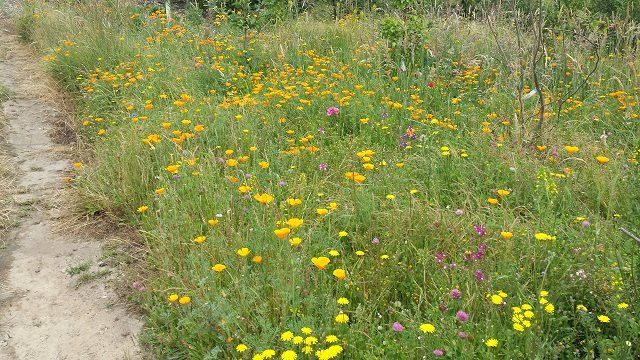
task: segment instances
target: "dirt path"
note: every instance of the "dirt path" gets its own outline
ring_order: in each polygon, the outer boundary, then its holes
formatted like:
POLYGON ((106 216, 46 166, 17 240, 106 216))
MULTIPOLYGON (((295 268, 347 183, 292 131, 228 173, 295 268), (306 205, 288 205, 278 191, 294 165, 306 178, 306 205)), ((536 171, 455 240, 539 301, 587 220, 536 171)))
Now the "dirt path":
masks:
POLYGON ((140 359, 136 336, 141 326, 140 320, 127 313, 112 290, 105 285, 105 277, 90 282, 76 289, 78 278, 84 274, 90 280, 107 272, 109 268, 100 266, 101 244, 106 239, 96 239, 87 234, 53 232, 66 212, 54 199, 63 199, 67 193, 62 178, 72 166, 64 154, 70 149, 53 143, 49 136, 52 130, 52 120, 64 115, 57 110, 54 93, 38 64, 40 58, 20 43, 4 22, 0 22, 0 85, 10 90, 11 95, 2 105, 6 125, 3 130, 18 177, 14 188, 9 190, 15 203, 14 212, 20 215, 19 224, 0 243, 0 359, 38 360, 55 359, 140 359), (69 275, 71 267, 81 274, 69 275), (77 267, 84 262, 87 268, 77 267))

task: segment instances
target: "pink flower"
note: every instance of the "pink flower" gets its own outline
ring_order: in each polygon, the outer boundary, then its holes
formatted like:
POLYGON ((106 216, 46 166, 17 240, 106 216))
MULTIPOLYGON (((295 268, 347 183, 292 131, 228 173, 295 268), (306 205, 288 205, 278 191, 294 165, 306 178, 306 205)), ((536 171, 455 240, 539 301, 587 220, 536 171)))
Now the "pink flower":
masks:
POLYGON ((402 332, 404 329, 403 325, 398 322, 394 322, 393 326, 392 324, 392 329, 396 332, 402 332))
POLYGON ((340 111, 339 108, 335 107, 329 107, 326 112, 327 114, 327 116, 336 116, 338 115, 340 111))
POLYGON ((462 310, 458 310, 456 313, 456 319, 460 321, 465 322, 469 320, 469 315, 465 312, 462 310))
POLYGON ((450 299, 460 299, 462 298, 462 294, 460 290, 456 288, 450 291, 450 299))

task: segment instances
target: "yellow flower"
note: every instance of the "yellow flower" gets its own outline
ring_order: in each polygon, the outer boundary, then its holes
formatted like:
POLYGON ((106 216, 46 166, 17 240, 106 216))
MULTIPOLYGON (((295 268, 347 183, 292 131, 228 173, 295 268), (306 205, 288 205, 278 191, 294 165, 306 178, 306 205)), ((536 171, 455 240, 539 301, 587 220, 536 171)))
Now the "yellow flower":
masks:
POLYGON ((505 240, 510 240, 513 236, 513 232, 503 231, 500 233, 502 238, 505 240))
POLYGON ((539 295, 541 297, 548 297, 549 293, 548 291, 542 290, 539 295))
POLYGON ((333 335, 329 335, 325 337, 325 342, 330 343, 334 343, 338 341, 339 340, 337 336, 333 335))
POLYGON ((218 224, 219 222, 219 220, 217 219, 210 219, 206 222, 211 226, 214 226, 218 224))
POLYGON ((274 234, 279 238, 281 239, 285 239, 290 233, 290 228, 285 227, 283 228, 282 228, 274 230, 274 234))
POLYGON ((249 255, 251 251, 248 248, 244 247, 238 250, 237 249, 237 254, 242 257, 245 257, 249 255))
POLYGON ((273 201, 273 196, 269 194, 264 193, 262 194, 258 194, 254 195, 255 201, 256 199, 259 203, 266 204, 271 203, 269 202, 273 201))
POLYGON ((248 348, 246 345, 241 343, 242 344, 237 345, 236 350, 237 352, 241 353, 245 352, 248 348))
POLYGON ((336 250, 331 250, 329 251, 329 255, 330 255, 334 257, 336 257, 340 255, 340 253, 336 250))
POLYGON ((200 235, 202 236, 197 236, 193 241, 198 244, 202 244, 205 240, 206 242, 206 236, 204 236, 200 235))
POLYGON ((161 195, 165 193, 166 192, 165 188, 156 188, 154 192, 159 195, 161 195))
POLYGON ((342 297, 338 299, 337 302, 340 305, 347 305, 349 304, 349 300, 346 298, 344 297, 342 297))
POLYGON ((618 309, 626 309, 630 306, 626 303, 622 302, 617 305, 618 309))
POLYGON ((288 197, 287 202, 290 206, 297 206, 301 205, 302 201, 301 199, 293 198, 289 198, 288 197))
POLYGON ((344 237, 348 236, 348 232, 344 231, 340 231, 338 235, 340 236, 338 237, 344 237))
POLYGON ((243 186, 238 187, 239 192, 243 193, 243 194, 248 192, 251 191, 251 187, 245 185, 241 185, 243 186))
POLYGON ((259 161, 259 165, 262 169, 266 169, 269 168, 269 163, 265 161, 261 161, 260 163, 259 161))
POLYGON ((391 194, 387 194, 389 195, 386 195, 386 199, 390 200, 394 200, 395 199, 395 195, 391 194))
POLYGON ((81 162, 77 162, 73 164, 73 167, 76 169, 81 169, 83 165, 81 162))
POLYGON ((584 305, 580 304, 576 306, 576 310, 587 312, 588 310, 584 305))
POLYGON ((488 347, 497 347, 499 342, 498 341, 497 339, 493 338, 486 340, 485 345, 488 347))
POLYGON ((320 208, 316 209, 316 211, 317 214, 322 216, 327 214, 329 211, 327 209, 323 208, 320 208))
POLYGON ((217 263, 212 268, 212 270, 219 273, 220 272, 224 271, 226 268, 227 267, 223 264, 217 263))
POLYGON ((596 159, 601 165, 603 165, 609 162, 609 158, 601 155, 599 156, 597 156, 596 159))
POLYGON ((491 296, 491 300, 493 304, 497 305, 501 305, 503 301, 503 298, 500 296, 495 294, 491 296))
POLYGON ((425 323, 420 326, 420 330, 424 333, 430 333, 430 334, 434 333, 436 329, 435 326, 429 323, 425 323))
POLYGON ((291 246, 295 247, 299 246, 302 240, 300 237, 294 237, 288 240, 290 241, 291 246))
POLYGON ((139 213, 143 213, 147 211, 148 210, 148 206, 144 205, 137 208, 136 212, 139 213))
POLYGON ((238 163, 238 161, 234 159, 230 159, 226 160, 226 165, 230 167, 235 167, 238 163))
POLYGON ((360 250, 359 250, 354 253, 358 256, 364 256, 365 254, 365 252, 360 250))
POLYGON ((280 337, 282 341, 289 341, 293 339, 294 335, 291 331, 286 331, 280 335, 282 336, 280 337))
POLYGON ((335 321, 338 323, 345 323, 349 321, 349 318, 347 314, 341 313, 335 317, 335 321))
POLYGON ((576 146, 570 146, 568 145, 564 147, 564 150, 570 154, 573 154, 579 151, 579 148, 576 146))
POLYGON ((297 353, 292 350, 285 350, 281 355, 281 359, 284 360, 296 360, 297 358, 297 353))
POLYGON ((545 311, 550 314, 553 314, 555 310, 555 306, 551 303, 548 303, 544 308, 545 311))
POLYGON ((538 240, 543 241, 549 241, 556 240, 556 237, 554 236, 549 235, 545 233, 540 232, 535 234, 535 238, 538 240))
POLYGON ((514 321, 513 325, 513 329, 519 332, 523 332, 525 329, 523 325, 519 323, 515 323, 514 321))
POLYGON ((610 318, 608 316, 604 315, 600 315, 596 318, 601 322, 604 323, 608 323, 610 322, 610 318))
POLYGON ((492 205, 497 205, 499 203, 498 199, 494 198, 489 198, 488 197, 487 202, 492 205))
POLYGON ((190 297, 188 296, 183 296, 179 298, 179 303, 182 305, 186 305, 190 303, 191 301, 190 297))
POLYGON ((296 218, 292 218, 288 220, 287 220, 286 224, 291 228, 294 229, 298 228, 304 223, 303 219, 296 218))
POLYGON ((330 259, 326 257, 315 257, 311 259, 311 262, 319 269, 323 271, 330 262, 330 259))
POLYGON ((292 339, 292 343, 296 345, 298 345, 302 343, 304 339, 303 338, 302 336, 296 336, 292 339))
POLYGON ((173 302, 177 301, 179 298, 179 296, 177 294, 173 293, 168 296, 168 301, 173 302))
POLYGON ((302 329, 301 327, 301 332, 306 335, 308 335, 312 333, 314 331, 311 328, 307 327, 303 327, 302 329))
POLYGON ((346 277, 346 271, 343 269, 338 268, 333 271, 333 274, 337 279, 342 280, 346 277))

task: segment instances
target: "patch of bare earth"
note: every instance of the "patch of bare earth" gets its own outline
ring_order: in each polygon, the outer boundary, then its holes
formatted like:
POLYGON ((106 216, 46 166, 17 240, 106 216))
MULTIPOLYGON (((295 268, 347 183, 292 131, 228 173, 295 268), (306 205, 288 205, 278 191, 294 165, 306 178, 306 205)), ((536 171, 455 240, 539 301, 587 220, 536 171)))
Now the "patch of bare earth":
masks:
POLYGON ((55 91, 38 65, 38 57, 20 42, 4 22, 0 22, 0 85, 11 93, 2 102, 4 125, 0 129, 4 141, 0 143, 9 155, 0 158, 0 168, 9 169, 15 176, 2 178, 0 196, 6 200, 0 208, 4 229, 0 226, 0 331, 0 359, 34 360, 59 359, 139 359, 141 355, 136 336, 141 327, 141 318, 128 312, 110 284, 114 270, 103 258, 101 247, 110 237, 82 230, 64 231, 70 215, 65 199, 71 196, 71 190, 65 187, 63 179, 71 167, 66 155, 70 150, 68 146, 55 144, 50 137, 56 122, 63 121, 65 115, 55 97, 55 91))

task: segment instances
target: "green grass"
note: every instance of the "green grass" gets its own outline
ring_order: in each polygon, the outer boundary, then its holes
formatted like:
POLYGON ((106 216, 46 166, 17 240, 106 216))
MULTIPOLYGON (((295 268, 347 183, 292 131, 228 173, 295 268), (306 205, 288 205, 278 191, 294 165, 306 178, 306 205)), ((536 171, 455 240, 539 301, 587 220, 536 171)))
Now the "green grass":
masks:
POLYGON ((245 37, 222 17, 193 24, 176 15, 172 24, 164 25, 160 13, 138 7, 97 2, 89 5, 34 4, 23 17, 35 21, 28 29, 52 73, 79 100, 78 129, 93 144, 92 161, 76 171, 75 182, 89 213, 106 212, 139 228, 147 243, 146 273, 130 280, 146 289, 130 293, 146 313, 144 340, 160 359, 264 358, 269 348, 279 355, 293 349, 301 358, 331 358, 340 348, 344 359, 421 358, 441 349, 451 358, 633 358, 638 356, 638 246, 617 229, 621 226, 640 233, 639 124, 637 90, 638 57, 597 49, 600 61, 575 40, 552 36, 545 37, 546 57, 538 68, 550 116, 539 127, 537 98, 525 100, 521 119, 516 125, 518 69, 525 71, 525 94, 532 88, 530 65, 522 64, 509 22, 497 22, 498 49, 486 24, 447 17, 434 20, 420 37, 426 46, 390 49, 375 29, 377 16, 349 17, 333 23, 301 18, 245 37), (572 90, 579 89, 557 115, 559 100, 572 90), (324 270, 315 265, 322 256, 331 260, 324 270), (422 324, 433 324, 434 333, 420 331, 422 324), (339 114, 327 116, 330 107, 339 107, 339 114), (334 344, 324 340, 329 334, 339 338, 334 344), (288 331, 301 338, 288 341, 288 331), (597 62, 596 71, 580 86, 597 62), (291 219, 304 219, 298 228, 291 219), (495 56, 501 50, 513 57, 495 56))
POLYGON ((74 266, 72 266, 65 271, 71 276, 78 275, 90 269, 91 263, 90 261, 86 261, 74 266))

